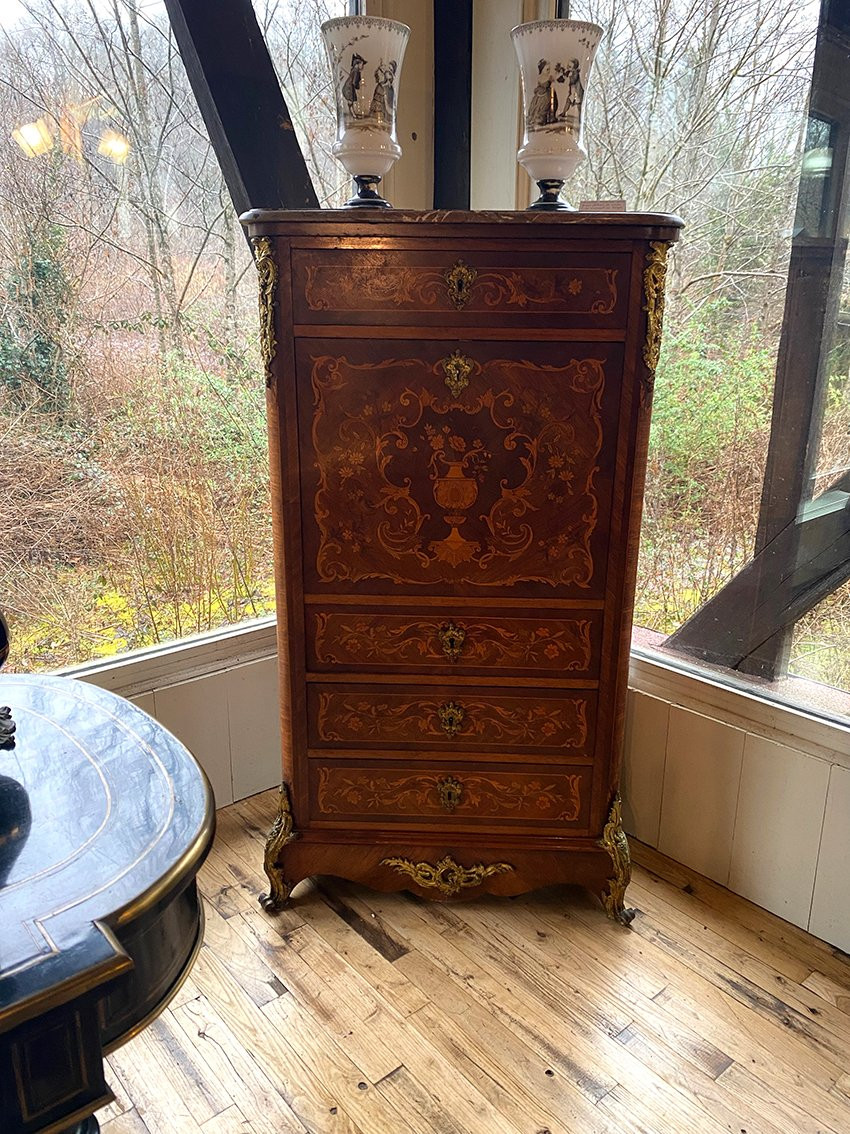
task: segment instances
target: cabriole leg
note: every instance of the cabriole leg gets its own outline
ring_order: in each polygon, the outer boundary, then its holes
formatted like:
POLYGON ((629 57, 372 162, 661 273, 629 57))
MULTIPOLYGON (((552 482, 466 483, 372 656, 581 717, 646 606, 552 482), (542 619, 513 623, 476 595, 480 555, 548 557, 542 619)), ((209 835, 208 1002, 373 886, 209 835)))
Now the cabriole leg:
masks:
POLYGON ((614 872, 601 896, 608 917, 625 926, 629 926, 635 915, 635 910, 625 907, 625 892, 631 878, 631 865, 628 841, 622 827, 621 799, 618 793, 613 799, 608 820, 604 829, 601 844, 608 852, 613 862, 614 872))
POLYGON ((270 913, 281 910, 289 899, 294 883, 287 881, 282 867, 279 862, 280 855, 286 845, 298 837, 294 830, 293 818, 287 783, 282 783, 280 789, 278 811, 268 836, 265 849, 264 868, 270 883, 269 892, 261 894, 258 900, 263 909, 270 913))

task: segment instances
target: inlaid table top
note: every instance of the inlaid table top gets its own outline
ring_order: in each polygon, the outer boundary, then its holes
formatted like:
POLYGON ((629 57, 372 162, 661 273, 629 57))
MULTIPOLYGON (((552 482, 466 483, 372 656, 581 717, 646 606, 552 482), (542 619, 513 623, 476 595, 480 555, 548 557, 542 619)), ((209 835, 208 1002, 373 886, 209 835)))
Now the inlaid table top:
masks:
POLYGON ((128 701, 84 682, 53 676, 0 676, 0 705, 9 705, 16 728, 13 747, 0 748, 0 1033, 55 999, 56 986, 87 981, 86 973, 115 973, 133 966, 120 945, 123 928, 143 923, 192 880, 209 847, 214 829, 213 799, 206 777, 185 748, 158 723, 128 701))

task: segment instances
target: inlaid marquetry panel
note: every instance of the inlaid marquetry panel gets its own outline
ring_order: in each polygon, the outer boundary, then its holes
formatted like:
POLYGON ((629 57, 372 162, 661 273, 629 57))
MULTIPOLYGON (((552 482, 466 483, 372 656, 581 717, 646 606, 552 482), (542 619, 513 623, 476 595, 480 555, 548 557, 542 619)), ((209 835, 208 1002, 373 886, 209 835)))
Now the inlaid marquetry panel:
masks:
POLYGON ((305 249, 293 251, 295 323, 398 323, 414 321, 419 324, 485 323, 603 327, 623 327, 628 296, 628 254, 610 252, 605 255, 500 252, 496 253, 408 250, 305 249))
POLYGON ((509 819, 557 822, 572 825, 578 824, 589 796, 590 768, 572 768, 531 772, 513 768, 478 771, 456 771, 451 766, 410 770, 402 767, 374 767, 316 762, 312 770, 315 781, 315 818, 395 818, 401 821, 442 819, 461 826, 470 820, 509 819), (452 785, 452 795, 447 795, 446 784, 452 785))
POLYGON ((444 364, 450 352, 441 342, 368 344, 360 341, 320 340, 298 344, 300 381, 311 389, 302 399, 302 469, 306 583, 309 590, 380 592, 389 584, 432 593, 451 587, 464 594, 524 585, 539 593, 598 597, 603 591, 621 352, 617 344, 553 344, 477 343, 462 346, 468 359, 467 384, 456 393, 449 388, 444 364))
POLYGON ((543 673, 579 678, 594 674, 598 669, 598 640, 602 615, 597 611, 584 611, 572 617, 507 617, 478 615, 453 608, 445 610, 407 611, 392 614, 379 609, 307 610, 308 666, 319 671, 345 670, 382 671, 449 669, 453 672, 504 670, 543 673))
POLYGON ((510 751, 525 749, 586 751, 592 738, 595 709, 595 694, 572 689, 569 695, 543 694, 536 690, 507 696, 494 689, 428 687, 424 690, 363 687, 312 686, 308 691, 308 712, 311 746, 355 748, 409 746, 433 749, 510 751))

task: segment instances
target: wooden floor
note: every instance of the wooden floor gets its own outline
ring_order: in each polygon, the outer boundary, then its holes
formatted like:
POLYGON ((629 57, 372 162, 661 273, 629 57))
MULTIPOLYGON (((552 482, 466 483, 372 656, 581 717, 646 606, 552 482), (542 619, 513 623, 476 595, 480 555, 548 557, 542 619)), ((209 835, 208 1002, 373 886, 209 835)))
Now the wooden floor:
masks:
POLYGON ((555 888, 525 897, 446 906, 399 895, 384 896, 333 880, 301 884, 293 908, 271 918, 257 907, 264 834, 276 806, 273 792, 223 809, 214 851, 200 878, 207 905, 206 939, 191 977, 159 1021, 109 1058, 116 1102, 100 1114, 105 1134, 273 1134, 302 1131, 348 1134, 603 1134, 720 1134, 847 1134, 850 1129, 850 959, 795 928, 646 849, 633 848, 639 863, 628 897, 639 911, 630 931, 607 921, 597 903, 580 891, 555 888))

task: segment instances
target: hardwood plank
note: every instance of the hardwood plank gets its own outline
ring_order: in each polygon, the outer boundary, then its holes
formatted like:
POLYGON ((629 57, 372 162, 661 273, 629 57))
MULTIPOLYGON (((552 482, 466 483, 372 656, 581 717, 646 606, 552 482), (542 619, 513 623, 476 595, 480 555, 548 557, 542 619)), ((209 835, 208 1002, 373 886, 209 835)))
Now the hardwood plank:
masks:
POLYGON ((836 1007, 841 1012, 850 1015, 850 971, 846 983, 840 983, 830 978, 818 971, 812 971, 802 983, 802 987, 810 990, 821 1000, 836 1007))
POLYGON ((266 958, 297 1000, 308 1007, 318 1027, 328 1032, 371 1082, 376 1082, 402 1063, 392 1042, 397 1031, 394 1013, 370 994, 367 986, 356 979, 349 967, 342 969, 343 962, 310 928, 304 925, 281 935, 273 922, 258 912, 240 916, 240 930, 266 958))
POLYGON ((841 1067, 846 1046, 809 1015, 751 980, 744 972, 731 968, 716 956, 705 952, 674 930, 661 923, 657 923, 645 912, 635 918, 634 929, 644 940, 654 944, 729 997, 748 1008, 761 1033, 770 1038, 775 1046, 780 1046, 787 1032, 793 1032, 797 1042, 797 1064, 808 1049, 813 1058, 806 1060, 807 1066, 818 1060, 825 1074, 831 1075, 833 1083, 841 1067))
MULTIPOLYGON (((571 1082, 561 1077, 546 1075, 550 1060, 517 1037, 511 1029, 480 1005, 453 976, 440 969, 422 954, 412 951, 403 960, 405 970, 433 1000, 408 1020, 428 1041, 454 1062, 460 1072, 475 1081, 481 1090, 497 1091, 500 1086, 514 1097, 521 1113, 531 1116, 538 1112, 541 1118, 534 1123, 556 1134, 563 1128, 570 1133, 579 1129, 585 1134, 608 1131, 608 1123, 602 1120, 593 1103, 571 1082)), ((497 1107, 510 1115, 510 1101, 502 1099, 497 1107)))
POLYGON ((263 1013, 245 994, 230 973, 212 951, 204 947, 199 954, 195 968, 195 980, 204 995, 214 1001, 223 1021, 241 1045, 250 1051, 263 1072, 277 1084, 283 1098, 305 1128, 313 1134, 372 1134, 356 1123, 334 1096, 313 1067, 303 1061, 300 1055, 301 1036, 283 1037, 263 1013))
POLYGON ((285 1101, 275 1083, 256 1063, 251 1052, 239 1043, 232 1031, 219 1015, 209 997, 199 995, 196 999, 182 1006, 174 1012, 175 1018, 192 1044, 200 1051, 212 1074, 221 1085, 227 1096, 245 1114, 249 1114, 257 1134, 304 1134, 305 1128, 285 1101))
POLYGON ((574 915, 566 915, 569 926, 560 926, 557 934, 542 931, 535 926, 548 923, 526 916, 512 917, 510 908, 504 925, 521 938, 529 940, 552 958, 552 962, 560 972, 564 965, 581 987, 584 998, 615 1007, 606 1009, 639 1018, 643 1027, 702 1072, 714 1078, 732 1062, 730 1056, 700 1035, 682 1027, 654 1004, 653 997, 668 986, 669 976, 660 980, 660 971, 648 962, 640 938, 603 923, 597 918, 594 932, 583 934, 581 924, 574 915), (602 965, 591 956, 594 946, 606 953, 611 951, 612 944, 623 946, 626 951, 621 964, 602 965), (646 989, 642 990, 630 984, 631 974, 639 965, 659 974, 649 981, 646 989))
POLYGON ((234 1105, 204 1123, 202 1129, 205 1134, 255 1134, 256 1128, 253 1123, 249 1121, 238 1107, 234 1105))
POLYGON ((115 1096, 112 1102, 105 1107, 100 1109, 97 1113, 101 1126, 125 1113, 133 1108, 133 1103, 120 1077, 109 1065, 108 1059, 105 1064, 105 1074, 108 1087, 115 1096))
MULTIPOLYGON (((337 911, 337 905, 330 906, 325 886, 299 904, 299 911, 307 923, 364 979, 379 1000, 383 1000, 402 1016, 408 1016, 428 1002, 427 996, 406 978, 396 965, 388 961, 383 951, 375 949, 363 933, 353 927, 347 918, 343 921, 337 911)), ((344 895, 336 892, 335 902, 346 907, 354 916, 361 917, 347 902, 344 895)), ((371 914, 368 920, 379 929, 382 935, 387 933, 380 918, 371 914)))
POLYGON ((278 794, 269 791, 220 812, 217 842, 200 882, 209 904, 207 937, 192 976, 157 1023, 109 1057, 109 1079, 117 1100, 101 1112, 107 1134, 400 1134, 684 1134, 847 1134, 850 1123, 850 967, 842 954, 651 851, 649 869, 637 866, 630 896, 641 910, 630 932, 607 920, 594 897, 562 886, 513 899, 451 904, 426 902, 402 893, 378 894, 332 879, 303 883, 292 907, 272 917, 261 912, 255 898, 266 885, 261 855, 278 794))
POLYGON ((402 1065, 380 1082, 375 1088, 392 1103, 403 1123, 403 1131, 415 1134, 466 1134, 465 1128, 439 1105, 428 1088, 424 1086, 402 1065))
POLYGON ((256 900, 256 891, 252 881, 234 874, 227 856, 228 847, 222 840, 216 839, 209 855, 197 877, 198 888, 209 904, 213 906, 222 917, 228 919, 244 909, 251 908, 256 900))
POLYGON ((842 1103, 832 1101, 828 1095, 836 1080, 819 1074, 816 1066, 800 1057, 795 1063, 794 1043, 772 1045, 770 1036, 765 1036, 756 1017, 753 1028, 748 1030, 749 1012, 735 1003, 730 1013, 728 1003, 723 1003, 723 994, 703 987, 698 995, 689 994, 671 987, 657 998, 669 1012, 696 1028, 702 1028, 710 1038, 722 1036, 735 1061, 717 1080, 731 1089, 741 1091, 754 1106, 762 1101, 766 1117, 774 1117, 773 1099, 781 1099, 785 1112, 801 1131, 816 1118, 815 1127, 822 1134, 824 1130, 842 1132, 850 1128, 850 1109, 842 1103))
POLYGON ((252 1001, 260 1007, 287 991, 286 986, 262 959, 256 950, 234 928, 234 922, 226 920, 211 906, 207 906, 205 924, 205 943, 219 956, 252 1001))
POLYGON ((850 961, 841 951, 768 912, 712 881, 667 858, 652 848, 631 840, 632 856, 637 867, 633 874, 634 881, 640 884, 650 883, 662 888, 670 904, 701 913, 693 915, 716 928, 718 932, 752 952, 761 948, 763 958, 790 978, 801 982, 811 970, 820 970, 838 981, 850 979, 850 961))
MULTIPOLYGON (((395 929, 414 933, 420 948, 429 959, 458 978, 473 995, 527 1043, 550 1060, 547 1070, 570 1080, 595 1104, 619 1082, 632 1085, 637 1093, 658 1102, 659 1134, 693 1128, 708 1134, 724 1129, 707 1113, 667 1085, 616 1042, 606 1027, 615 1027, 600 1014, 593 1023, 573 1002, 574 992, 544 961, 542 966, 526 945, 520 952, 492 933, 472 945, 452 928, 438 934, 428 927, 423 913, 421 926, 414 924, 420 910, 410 901, 405 909, 400 901, 386 902, 388 895, 369 896, 369 902, 395 929)), ((404 967, 407 957, 396 963, 404 967)))
POLYGON ((293 995, 268 1004, 262 1010, 274 1029, 285 1035, 297 1036, 299 1053, 335 1099, 335 1106, 344 1107, 361 1129, 372 1134, 392 1134, 399 1126, 399 1117, 393 1106, 378 1092, 362 1068, 355 1064, 334 1036, 326 1029, 316 1026, 316 1019, 293 995))
POLYGON ((168 1074, 165 1065, 168 1061, 158 1042, 146 1031, 131 1042, 111 1054, 109 1063, 118 1072, 134 1102, 136 1111, 151 1134, 199 1134, 200 1127, 178 1089, 168 1074))
POLYGON ((773 1083, 766 1083, 764 1079, 751 1073, 749 1069, 736 1062, 722 1075, 722 1081, 733 1092, 743 1097, 768 1120, 781 1123, 783 1129, 792 1134, 844 1134, 848 1128, 848 1109, 840 1103, 833 1108, 827 1095, 809 1099, 806 1106, 801 1106, 773 1083))
POLYGON ((746 1093, 737 1094, 725 1085, 717 1082, 718 1077, 734 1062, 727 1057, 722 1065, 718 1064, 713 1074, 696 1069, 674 1049, 636 1022, 615 1038, 644 1063, 672 1085, 698 1098, 703 1106, 733 1134, 737 1134, 742 1129, 761 1134, 797 1134, 798 1128, 770 1121, 751 1105, 746 1093))
MULTIPOLYGON (((789 1051, 787 1064, 778 1056, 776 1051, 783 1052, 785 1035, 778 1037, 767 1034, 764 1038, 761 1058, 758 1062, 762 1071, 769 1069, 769 1075, 761 1075, 774 1091, 779 1082, 784 1082, 788 1101, 789 1122, 796 1122, 797 1126, 790 1125, 792 1130, 815 1130, 819 1122, 831 1122, 830 1129, 843 1130, 850 1124, 850 1115, 843 1103, 833 1103, 826 1093, 833 1084, 831 1073, 826 1072, 818 1061, 808 1058, 804 1049, 798 1044, 793 1058, 789 1051), (800 1098, 808 1085, 807 1076, 818 1076, 821 1087, 826 1089, 822 1095, 814 1125, 806 1107, 808 1101, 800 1098), (796 1072, 802 1063, 805 1073, 796 1072)), ((622 1084, 645 1099, 647 1091, 632 1083, 621 1073, 619 1077, 622 1084)), ((758 1099, 764 1099, 765 1084, 753 1078, 754 1093, 758 1099)), ((762 1036, 761 1019, 757 1015, 748 1027, 762 1036)), ((730 1083, 731 1067, 718 1076, 718 1082, 730 1083)), ((687 1093, 693 1103, 699 1104, 699 1097, 688 1086, 687 1093)), ((655 1105, 663 1114, 664 1106, 661 1095, 655 1105)), ((723 1034, 732 1039, 732 1030, 727 1024, 723 1034)), ((703 1118, 700 1130, 711 1128, 703 1118)), ((551 983, 552 990, 557 990, 558 982, 554 978, 551 983)), ((759 1057, 750 1054, 751 1064, 756 1064, 759 1057)), ((749 1038, 750 1051, 759 1047, 749 1038)), ((698 1030, 698 1019, 693 1019, 692 1024, 694 1030, 698 1030)), ((493 957, 493 950, 488 948, 488 957, 493 957)), ((469 907, 470 911, 479 909, 478 905, 469 907)), ((640 1013, 640 1006, 636 1003, 635 1010, 640 1013)), ((749 1040, 745 1037, 738 1047, 749 1040)), ((712 1119, 717 1117, 712 1107, 712 1119)))
POLYGON ((150 1130, 134 1107, 127 1111, 108 1120, 102 1119, 103 1111, 97 1112, 97 1116, 100 1121, 100 1127, 102 1134, 151 1134, 150 1130))
POLYGON ((230 1105, 231 1100, 211 1071, 206 1061, 190 1043, 169 1009, 150 1024, 143 1034, 145 1043, 155 1048, 157 1059, 197 1123, 201 1125, 230 1105))
POLYGON ((778 1015, 784 1027, 801 1027, 813 1044, 828 1051, 841 1063, 850 1041, 850 1018, 834 1004, 824 1003, 823 998, 800 982, 792 980, 747 951, 729 943, 725 937, 715 932, 702 922, 681 914, 658 900, 653 892, 639 885, 633 889, 646 914, 668 934, 689 945, 698 953, 710 957, 719 982, 724 986, 733 987, 743 996, 756 997, 763 1009, 772 1015, 778 1015))

